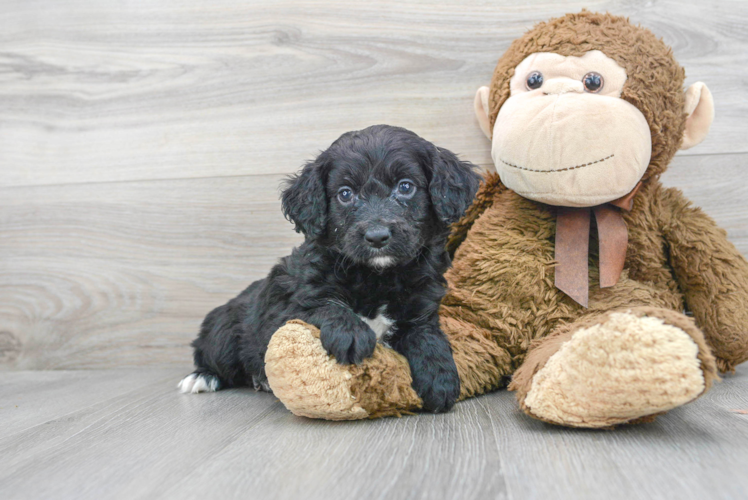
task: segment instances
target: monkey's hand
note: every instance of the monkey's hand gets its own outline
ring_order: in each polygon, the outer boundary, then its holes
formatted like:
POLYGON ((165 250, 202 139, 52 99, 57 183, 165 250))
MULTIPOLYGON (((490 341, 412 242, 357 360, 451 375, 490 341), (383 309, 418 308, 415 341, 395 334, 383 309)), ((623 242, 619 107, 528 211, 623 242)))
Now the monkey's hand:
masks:
POLYGON ((697 323, 701 328, 717 359, 719 370, 724 371, 733 371, 736 365, 748 360, 748 269, 748 262, 728 239, 725 231, 717 226, 713 220, 700 209, 692 206, 678 190, 663 190, 664 213, 662 218, 663 230, 669 249, 670 262, 681 290, 685 297, 687 309, 692 312, 697 323))

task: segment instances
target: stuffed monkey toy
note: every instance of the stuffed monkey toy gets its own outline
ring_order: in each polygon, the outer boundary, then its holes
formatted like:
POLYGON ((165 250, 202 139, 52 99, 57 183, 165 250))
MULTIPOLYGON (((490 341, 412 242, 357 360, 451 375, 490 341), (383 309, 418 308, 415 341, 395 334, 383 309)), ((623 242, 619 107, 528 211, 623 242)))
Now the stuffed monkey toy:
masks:
MULTIPOLYGON (((577 427, 605 427, 652 420, 655 416, 696 399, 710 388, 719 371, 729 371, 748 358, 748 264, 713 221, 677 190, 663 187, 659 179, 677 150, 695 146, 706 136, 713 117, 713 98, 704 83, 696 83, 683 92, 684 73, 667 46, 646 29, 632 25, 624 18, 584 11, 539 24, 514 42, 496 66, 490 86, 480 88, 474 107, 482 130, 492 141, 492 156, 498 174, 488 174, 472 207, 454 227, 449 244, 455 259, 446 276, 449 286, 440 310, 441 327, 450 341, 460 378, 462 399, 506 387, 516 392, 520 408, 529 416, 554 424, 577 427)), ((363 419, 418 411, 421 402, 411 387, 410 370, 404 358, 381 344, 361 365, 340 365, 322 349, 316 327, 294 320, 275 332, 265 357, 267 377, 276 396, 295 414, 324 419, 363 419)))

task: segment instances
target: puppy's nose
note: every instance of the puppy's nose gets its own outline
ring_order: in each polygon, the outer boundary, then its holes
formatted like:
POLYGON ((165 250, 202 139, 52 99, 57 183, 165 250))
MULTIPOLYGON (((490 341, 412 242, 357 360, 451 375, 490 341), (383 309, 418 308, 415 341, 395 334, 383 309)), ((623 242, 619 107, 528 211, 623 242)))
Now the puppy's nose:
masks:
POLYGON ((387 245, 389 241, 391 234, 389 229, 385 227, 376 227, 367 230, 365 234, 365 238, 369 245, 375 248, 381 248, 387 245))

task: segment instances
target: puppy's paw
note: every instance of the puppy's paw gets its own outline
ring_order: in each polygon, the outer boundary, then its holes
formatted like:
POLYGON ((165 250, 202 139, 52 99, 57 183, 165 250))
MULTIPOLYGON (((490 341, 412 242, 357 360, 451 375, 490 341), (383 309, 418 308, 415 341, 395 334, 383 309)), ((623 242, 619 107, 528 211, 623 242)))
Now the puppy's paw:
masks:
POLYGON ((254 390, 259 392, 260 391, 268 392, 272 394, 272 390, 270 386, 266 377, 262 377, 257 375, 252 375, 252 382, 254 390))
POLYGON ((452 367, 448 367, 437 370, 424 372, 419 375, 415 375, 413 381, 413 387, 416 392, 423 401, 423 410, 438 413, 449 411, 454 405, 460 393, 460 381, 456 368, 452 367))
POLYGON ((177 387, 183 393, 215 392, 215 391, 220 390, 220 381, 217 376, 207 373, 199 373, 195 372, 182 379, 177 387))
POLYGON ((373 354, 377 341, 376 336, 372 329, 362 322, 356 323, 350 322, 346 324, 333 324, 322 327, 320 331, 320 339, 323 346, 328 353, 334 356, 339 364, 359 364, 365 359, 369 357, 373 354))

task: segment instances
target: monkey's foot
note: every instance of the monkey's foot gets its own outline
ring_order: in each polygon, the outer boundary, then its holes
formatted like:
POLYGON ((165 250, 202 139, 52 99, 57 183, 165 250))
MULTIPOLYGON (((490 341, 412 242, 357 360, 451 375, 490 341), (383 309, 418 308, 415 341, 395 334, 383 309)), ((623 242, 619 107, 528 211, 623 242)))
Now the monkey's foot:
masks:
POLYGON ((516 373, 510 389, 517 390, 521 407, 529 415, 547 422, 568 426, 597 428, 653 420, 657 415, 694 400, 706 391, 717 376, 715 362, 700 332, 688 318, 672 311, 642 308, 638 310, 612 313, 569 330, 564 334, 548 337, 534 346, 523 364, 516 373))
POLYGON ((319 339, 319 330, 313 326, 298 320, 292 320, 276 331, 270 341, 265 357, 265 369, 272 391, 291 412, 299 416, 332 420, 351 420, 398 415, 416 410, 421 407, 421 401, 411 386, 412 380, 408 364, 404 357, 390 349, 378 344, 373 355, 358 365, 341 365, 325 351, 319 339))

